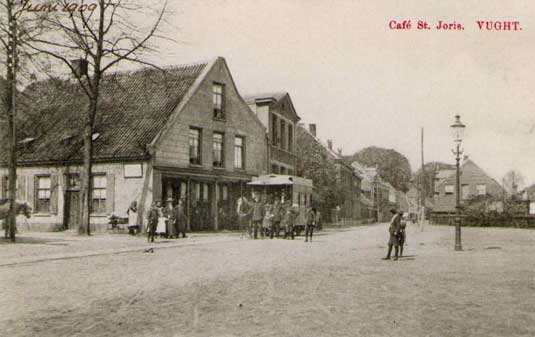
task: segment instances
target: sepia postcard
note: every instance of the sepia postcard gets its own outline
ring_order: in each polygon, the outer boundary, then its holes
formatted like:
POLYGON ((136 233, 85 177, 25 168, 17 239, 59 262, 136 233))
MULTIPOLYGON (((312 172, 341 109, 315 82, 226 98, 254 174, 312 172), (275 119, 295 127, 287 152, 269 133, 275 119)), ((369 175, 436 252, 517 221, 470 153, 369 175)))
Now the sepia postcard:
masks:
POLYGON ((0 290, 0 336, 250 337, 257 336, 320 337, 324 336, 473 337, 535 336, 535 28, 535 2, 524 0, 501 1, 227 0, 0 0, 0 290))

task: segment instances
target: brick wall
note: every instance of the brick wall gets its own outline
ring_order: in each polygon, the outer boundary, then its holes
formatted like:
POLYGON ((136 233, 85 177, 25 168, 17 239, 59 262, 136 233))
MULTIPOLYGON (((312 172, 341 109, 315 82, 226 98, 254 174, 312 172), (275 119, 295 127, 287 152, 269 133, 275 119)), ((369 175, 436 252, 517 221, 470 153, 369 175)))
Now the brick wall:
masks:
POLYGON ((235 87, 228 69, 223 59, 219 59, 209 71, 197 90, 188 103, 179 114, 177 119, 170 129, 156 146, 155 165, 162 166, 186 168, 190 167, 189 158, 189 130, 191 126, 201 128, 202 132, 202 169, 207 170, 212 170, 212 139, 214 131, 223 132, 225 136, 224 145, 224 170, 230 173, 238 171, 234 169, 234 136, 245 136, 246 147, 245 164, 245 172, 251 175, 258 175, 267 173, 267 157, 266 130, 259 120, 240 96, 235 87), (213 82, 225 84, 225 107, 226 121, 219 121, 213 119, 212 86, 213 82))

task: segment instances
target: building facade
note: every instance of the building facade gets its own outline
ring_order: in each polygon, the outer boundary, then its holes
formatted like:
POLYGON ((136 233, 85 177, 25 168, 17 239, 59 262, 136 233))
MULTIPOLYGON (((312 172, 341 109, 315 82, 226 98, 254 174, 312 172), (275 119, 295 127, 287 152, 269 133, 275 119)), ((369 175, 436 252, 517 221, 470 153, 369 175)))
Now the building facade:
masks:
MULTIPOLYGON (((491 196, 495 198, 500 198, 504 195, 504 191, 501 185, 488 175, 478 166, 472 160, 468 159, 463 162, 460 169, 461 173, 460 177, 461 191, 461 204, 464 204, 475 197, 491 196)), ((438 180, 436 180, 433 213, 454 213, 456 204, 456 170, 447 170, 437 174, 438 180)))
POLYGON ((359 201, 361 182, 360 177, 355 174, 351 166, 344 161, 342 155, 338 152, 333 150, 332 141, 322 142, 316 135, 317 128, 315 124, 309 124, 308 129, 301 123, 297 128, 297 174, 313 180, 317 198, 322 201, 323 214, 328 214, 329 221, 337 221, 343 219, 361 219, 361 210, 359 201))
MULTIPOLYGON (((146 211, 154 201, 170 206, 181 199, 185 202, 189 228, 194 230, 226 228, 234 223, 235 201, 245 190, 245 185, 251 178, 268 172, 266 129, 239 94, 225 60, 220 57, 209 62, 171 67, 164 72, 153 69, 143 69, 133 72, 112 74, 103 84, 101 104, 93 137, 94 161, 92 184, 91 220, 94 230, 106 229, 109 215, 124 217, 131 202, 138 201, 138 223, 146 224, 146 211)), ((27 130, 24 140, 29 139, 20 149, 17 172, 18 198, 32 205, 33 215, 28 221, 21 219, 18 223, 33 230, 49 230, 55 228, 74 228, 79 220, 79 206, 81 147, 77 122, 81 117, 77 113, 82 105, 72 82, 43 83, 28 87, 28 96, 34 101, 32 107, 36 109, 33 119, 35 126, 27 130), (37 116, 46 114, 46 126, 37 116)), ((6 197, 7 169, 4 162, 0 168, 0 192, 6 197)))
POLYGON ((295 175, 295 166, 296 162, 295 149, 295 129, 297 124, 300 119, 295 109, 290 96, 287 92, 278 92, 274 93, 269 93, 246 95, 245 99, 251 109, 257 116, 267 130, 268 148, 269 173, 276 174, 295 175))

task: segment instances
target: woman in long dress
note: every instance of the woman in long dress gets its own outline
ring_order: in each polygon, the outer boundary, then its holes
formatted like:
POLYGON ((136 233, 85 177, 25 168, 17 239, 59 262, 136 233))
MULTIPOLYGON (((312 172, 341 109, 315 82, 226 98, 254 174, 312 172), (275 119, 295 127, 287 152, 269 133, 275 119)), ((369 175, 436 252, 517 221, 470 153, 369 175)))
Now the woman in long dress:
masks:
POLYGON ((137 210, 137 201, 133 201, 127 211, 128 219, 128 224, 129 234, 134 235, 138 231, 137 216, 138 215, 137 210))
POLYGON ((161 202, 157 202, 156 205, 156 206, 158 213, 158 222, 156 230, 156 234, 165 235, 166 233, 166 218, 165 218, 163 213, 163 209, 161 205, 161 202))

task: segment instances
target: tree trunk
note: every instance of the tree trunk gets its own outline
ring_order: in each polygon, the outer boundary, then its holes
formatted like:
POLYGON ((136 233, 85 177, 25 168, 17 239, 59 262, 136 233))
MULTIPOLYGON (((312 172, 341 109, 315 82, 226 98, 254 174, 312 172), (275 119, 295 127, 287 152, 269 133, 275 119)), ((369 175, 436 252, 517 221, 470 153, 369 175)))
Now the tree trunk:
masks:
POLYGON ((83 137, 84 144, 83 153, 83 166, 81 178, 81 196, 80 200, 81 206, 81 218, 79 230, 79 234, 91 235, 90 221, 92 197, 92 171, 93 149, 93 138, 95 116, 96 116, 98 105, 98 94, 100 78, 100 74, 95 74, 93 79, 94 91, 89 100, 89 106, 84 128, 83 137))
POLYGON ((16 128, 15 115, 16 111, 15 106, 16 82, 16 24, 13 14, 13 2, 8 0, 7 5, 10 39, 7 61, 6 92, 6 111, 8 111, 8 124, 9 152, 8 175, 9 185, 8 187, 9 191, 8 195, 9 201, 9 214, 7 219, 6 228, 11 241, 15 243, 16 223, 16 164, 17 160, 16 155, 16 128))
MULTIPOLYGON (((92 139, 93 127, 88 118, 85 124, 83 132, 83 141, 84 145, 83 150, 83 165, 80 180, 81 178, 80 205, 80 218, 79 235, 91 235, 90 221, 91 207, 91 182, 92 160, 92 146, 93 148, 92 139)), ((91 101, 90 106, 90 110, 93 104, 91 101)))

